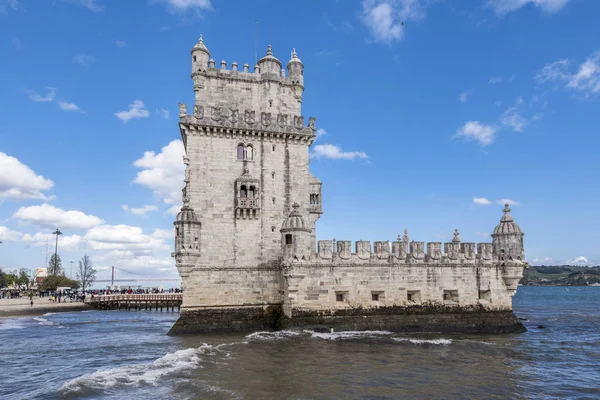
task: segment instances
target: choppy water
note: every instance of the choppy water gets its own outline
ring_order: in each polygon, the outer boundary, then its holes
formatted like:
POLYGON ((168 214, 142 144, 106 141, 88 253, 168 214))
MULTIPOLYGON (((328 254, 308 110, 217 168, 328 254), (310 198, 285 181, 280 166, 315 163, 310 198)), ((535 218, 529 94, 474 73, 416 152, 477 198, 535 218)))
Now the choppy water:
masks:
POLYGON ((155 399, 400 399, 503 399, 600 398, 600 287, 520 287, 514 301, 515 311, 528 329, 528 333, 513 335, 392 334, 388 332, 347 332, 328 334, 308 332, 258 332, 247 335, 169 337, 165 335, 178 316, 173 313, 100 311, 49 314, 42 317, 18 318, 0 321, 0 399, 53 399, 57 398, 122 399, 138 398, 155 399))

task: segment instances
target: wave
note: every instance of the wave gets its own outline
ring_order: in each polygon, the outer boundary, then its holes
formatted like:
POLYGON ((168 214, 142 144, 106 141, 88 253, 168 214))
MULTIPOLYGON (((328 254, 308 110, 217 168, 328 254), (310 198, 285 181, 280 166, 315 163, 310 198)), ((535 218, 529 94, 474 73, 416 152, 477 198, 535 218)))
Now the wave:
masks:
POLYGON ((424 344, 445 345, 449 345, 453 342, 452 341, 451 339, 446 339, 442 338, 438 339, 426 339, 404 338, 398 338, 396 337, 391 339, 400 342, 408 342, 419 345, 424 344))
POLYGON ((4 320, 0 319, 0 330, 24 329, 26 326, 24 323, 24 319, 8 319, 4 320))
POLYGON ((246 336, 243 341, 243 343, 249 343, 252 341, 269 341, 285 339, 299 336, 302 334, 299 332, 287 330, 283 330, 281 331, 263 331, 255 332, 246 336))
POLYGON ((62 395, 83 394, 92 391, 100 391, 118 387, 134 387, 144 384, 156 386, 162 378, 188 370, 201 367, 202 355, 214 355, 222 351, 211 345, 204 344, 198 348, 190 348, 167 354, 150 363, 107 369, 103 369, 77 377, 63 384, 59 391, 62 395))
POLYGON ((44 316, 48 316, 58 314, 53 312, 49 312, 42 315, 44 316))
POLYGON ((55 325, 55 323, 48 320, 42 317, 34 317, 33 320, 38 321, 40 326, 41 325, 50 326, 55 325))
POLYGON ((304 332, 310 334, 312 338, 316 338, 326 340, 344 340, 363 339, 381 337, 388 337, 392 335, 392 332, 384 331, 343 331, 337 332, 323 333, 305 330, 304 332))

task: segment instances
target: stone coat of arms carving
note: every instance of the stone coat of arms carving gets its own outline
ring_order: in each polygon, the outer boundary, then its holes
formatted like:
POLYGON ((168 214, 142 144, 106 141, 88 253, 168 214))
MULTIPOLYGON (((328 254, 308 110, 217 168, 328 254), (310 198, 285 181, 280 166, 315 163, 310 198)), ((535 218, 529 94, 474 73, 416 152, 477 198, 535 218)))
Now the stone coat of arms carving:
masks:
POLYGON ((204 106, 200 105, 194 105, 194 117, 199 119, 203 119, 204 117, 204 106))
POLYGON ((262 112, 261 115, 261 122, 263 126, 267 126, 271 125, 272 121, 272 114, 270 113, 262 112))
POLYGON ((429 257, 433 260, 439 260, 442 258, 441 243, 439 242, 431 242, 427 244, 429 257))
POLYGON ((287 117, 289 117, 285 114, 278 114, 277 117, 277 122, 280 127, 283 127, 287 125, 287 117))
POLYGON ((244 118, 246 123, 247 124, 251 125, 255 123, 255 111, 246 110, 244 118))
POLYGON ((357 254, 360 259, 369 259, 371 255, 370 241, 357 241, 356 244, 357 249, 356 250, 357 254))
POLYGON ((424 242, 416 242, 414 241, 410 243, 410 252, 413 259, 418 260, 423 260, 425 255, 424 250, 424 242))
POLYGON ((397 259, 405 260, 408 254, 408 243, 401 241, 397 241, 392 243, 392 251, 394 255, 397 259))
POLYGON ((382 259, 390 258, 389 257, 389 242, 387 241, 378 241, 374 243, 375 251, 377 258, 382 259))
POLYGON ((460 256, 459 252, 458 243, 445 243, 444 248, 447 258, 451 260, 457 260, 460 256))
POLYGON ((231 109, 231 122, 235 124, 236 123, 238 122, 239 110, 237 109, 231 109))
POLYGON ((302 129, 304 126, 304 117, 302 116, 294 116, 294 127, 297 129, 302 129))
POLYGON ((211 113, 211 117, 213 119, 211 120, 218 121, 221 119, 221 108, 219 107, 212 107, 211 113))
POLYGON ((479 243, 478 246, 478 255, 479 253, 481 259, 486 260, 492 260, 493 255, 492 254, 492 244, 490 243, 479 243))
POLYGON ((332 241, 330 240, 321 240, 319 241, 318 242, 318 249, 319 257, 325 259, 331 259, 332 257, 332 241))
POLYGON ((461 246, 461 251, 464 255, 465 259, 470 260, 472 260, 476 258, 475 245, 475 243, 462 243, 461 246))
POLYGON ((314 117, 309 117, 309 122, 308 126, 311 130, 315 131, 316 129, 316 118, 314 117))
POLYGON ((347 241, 343 240, 344 241, 338 241, 337 244, 337 252, 338 256, 342 259, 347 259, 351 258, 351 241, 347 241))

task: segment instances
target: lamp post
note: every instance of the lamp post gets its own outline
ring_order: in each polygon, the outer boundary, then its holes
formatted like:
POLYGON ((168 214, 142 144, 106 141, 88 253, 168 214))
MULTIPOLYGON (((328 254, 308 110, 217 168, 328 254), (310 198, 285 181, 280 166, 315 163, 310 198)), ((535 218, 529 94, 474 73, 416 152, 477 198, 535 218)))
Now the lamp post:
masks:
POLYGON ((70 275, 70 279, 74 278, 72 276, 73 261, 70 261, 71 266, 70 275))
POLYGON ((56 236, 55 249, 55 256, 54 263, 55 261, 54 268, 55 270, 53 271, 56 275, 57 270, 56 272, 56 267, 58 263, 57 256, 57 247, 58 239, 59 235, 62 235, 62 233, 59 229, 55 229, 57 230, 51 234, 57 235, 56 236))

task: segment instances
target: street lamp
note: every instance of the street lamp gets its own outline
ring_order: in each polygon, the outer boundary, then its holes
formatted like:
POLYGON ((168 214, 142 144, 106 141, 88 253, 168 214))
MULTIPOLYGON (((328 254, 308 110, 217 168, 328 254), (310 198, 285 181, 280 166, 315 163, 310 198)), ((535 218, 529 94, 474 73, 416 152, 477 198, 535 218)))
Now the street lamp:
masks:
POLYGON ((70 279, 74 278, 72 276, 72 274, 73 263, 75 262, 71 261, 70 261, 71 267, 70 275, 70 279))
POLYGON ((55 229, 57 230, 51 234, 57 235, 56 236, 55 249, 54 269, 54 271, 52 272, 57 273, 56 268, 58 264, 57 253, 57 247, 58 239, 59 235, 62 235, 62 233, 59 229, 55 229))

